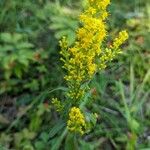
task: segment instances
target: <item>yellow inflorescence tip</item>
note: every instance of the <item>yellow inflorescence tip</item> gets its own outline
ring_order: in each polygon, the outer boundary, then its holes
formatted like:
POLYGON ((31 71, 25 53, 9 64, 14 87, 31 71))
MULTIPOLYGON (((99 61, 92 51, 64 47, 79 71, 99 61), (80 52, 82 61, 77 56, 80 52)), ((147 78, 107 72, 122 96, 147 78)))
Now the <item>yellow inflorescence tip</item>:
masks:
POLYGON ((72 132, 80 133, 82 135, 84 133, 85 125, 86 127, 84 115, 81 113, 80 109, 76 107, 72 107, 69 113, 69 118, 67 122, 67 126, 68 130, 70 130, 72 132))

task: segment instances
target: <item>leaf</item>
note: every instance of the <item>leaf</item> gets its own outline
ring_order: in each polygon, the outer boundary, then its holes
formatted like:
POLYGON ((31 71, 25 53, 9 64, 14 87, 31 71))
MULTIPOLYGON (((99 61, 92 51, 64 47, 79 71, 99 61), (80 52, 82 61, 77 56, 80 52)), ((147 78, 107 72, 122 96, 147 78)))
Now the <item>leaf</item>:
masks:
POLYGON ((94 150, 94 145, 91 144, 82 140, 79 141, 81 145, 80 146, 80 150, 94 150))
POLYGON ((67 23, 68 25, 68 18, 63 16, 55 16, 51 18, 52 20, 52 22, 62 24, 67 23))
POLYGON ((14 69, 15 75, 19 78, 23 77, 22 76, 22 73, 21 66, 17 65, 14 69))
POLYGON ((128 138, 125 134, 122 134, 114 139, 118 142, 126 142, 128 138))
POLYGON ((45 143, 44 143, 41 141, 37 141, 36 140, 35 145, 36 150, 44 150, 45 148, 45 143))
POLYGON ((57 30, 62 29, 66 27, 64 24, 53 23, 53 24, 49 26, 50 29, 57 30))
POLYGON ((75 135, 71 133, 68 133, 65 141, 65 150, 77 150, 78 149, 77 140, 75 135))
POLYGON ((56 139, 54 144, 52 145, 51 150, 59 150, 61 144, 63 140, 67 133, 67 129, 66 129, 62 132, 61 136, 56 139))
POLYGON ((31 120, 29 127, 31 131, 38 131, 42 122, 42 120, 38 115, 34 115, 31 120))
POLYGON ((13 35, 12 33, 12 39, 11 39, 13 43, 17 44, 18 41, 19 43, 19 39, 20 41, 23 37, 23 34, 18 33, 14 33, 13 35))
POLYGON ((32 80, 30 83, 26 83, 24 86, 24 88, 29 88, 33 91, 35 91, 39 89, 39 82, 37 80, 33 79, 32 80))
POLYGON ((57 134, 65 125, 62 121, 58 121, 56 125, 52 128, 49 134, 50 139, 51 138, 57 134))
POLYGON ((8 149, 0 144, 0 150, 8 150, 8 149))
POLYGON ((46 20, 47 19, 45 14, 43 10, 40 10, 36 12, 36 16, 40 19, 42 20, 46 20))
POLYGON ((10 33, 1 33, 0 36, 0 40, 7 43, 11 43, 12 41, 12 37, 10 33))
POLYGON ((1 46, 0 44, 0 53, 1 55, 6 54, 3 52, 12 51, 13 50, 13 46, 11 45, 5 45, 1 46))
POLYGON ((47 142, 49 138, 49 134, 46 132, 42 132, 40 136, 40 137, 45 144, 47 142))
POLYGON ((27 139, 31 140, 35 138, 36 134, 35 132, 32 132, 25 128, 25 130, 24 128, 22 132, 25 139, 27 139))
POLYGON ((97 121, 96 115, 92 113, 91 115, 90 113, 91 124, 92 122, 93 126, 95 126, 97 121))
POLYGON ((55 37, 58 39, 60 39, 64 36, 68 36, 68 33, 71 31, 68 29, 62 29, 64 30, 60 30, 55 33, 55 37))
POLYGON ((13 73, 9 70, 7 70, 4 72, 4 76, 6 80, 10 79, 10 77, 12 74, 13 73))
POLYGON ((14 134, 14 141, 15 147, 19 147, 23 138, 23 136, 22 132, 18 132, 14 134))
POLYGON ((4 144, 5 145, 9 145, 9 144, 12 140, 12 136, 10 134, 2 133, 0 135, 0 143, 4 144))
MULTIPOLYGON (((24 57, 25 56, 20 56, 19 62, 21 62, 19 63, 25 66, 25 68, 28 67, 29 63, 29 60, 24 57)), ((23 68, 23 67, 22 66, 22 68, 23 68)))
POLYGON ((34 45, 30 43, 26 42, 20 42, 22 43, 18 43, 16 46, 17 49, 22 49, 33 48, 34 45))

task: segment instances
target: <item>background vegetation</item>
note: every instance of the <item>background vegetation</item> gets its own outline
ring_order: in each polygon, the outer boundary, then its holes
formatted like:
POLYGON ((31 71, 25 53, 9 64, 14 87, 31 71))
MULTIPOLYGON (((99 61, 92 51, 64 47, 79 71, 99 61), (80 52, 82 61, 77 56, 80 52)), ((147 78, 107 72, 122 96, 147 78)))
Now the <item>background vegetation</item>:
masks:
POLYGON ((78 20, 78 16, 84 8, 86 4, 85 0, 30 0, 0 0, 0 93, 0 150, 12 149, 19 150, 48 150, 63 149, 70 150, 74 149, 89 150, 102 149, 106 150, 121 149, 126 149, 130 150, 135 149, 141 150, 150 149, 150 66, 150 4, 148 0, 113 0, 109 10, 110 14, 108 23, 109 27, 108 30, 112 36, 116 35, 121 29, 127 28, 130 36, 126 45, 124 45, 124 52, 119 58, 112 62, 106 70, 97 74, 91 84, 93 103, 89 105, 89 109, 98 114, 97 124, 93 119, 94 129, 90 131, 88 135, 80 137, 75 141, 69 134, 66 138, 62 139, 62 134, 65 125, 63 121, 58 120, 58 115, 51 105, 51 99, 55 96, 63 99, 63 94, 66 90, 66 86, 63 79, 64 73, 61 67, 60 57, 59 53, 60 49, 58 42, 63 35, 67 35, 70 44, 75 40, 75 31, 79 24, 78 20))

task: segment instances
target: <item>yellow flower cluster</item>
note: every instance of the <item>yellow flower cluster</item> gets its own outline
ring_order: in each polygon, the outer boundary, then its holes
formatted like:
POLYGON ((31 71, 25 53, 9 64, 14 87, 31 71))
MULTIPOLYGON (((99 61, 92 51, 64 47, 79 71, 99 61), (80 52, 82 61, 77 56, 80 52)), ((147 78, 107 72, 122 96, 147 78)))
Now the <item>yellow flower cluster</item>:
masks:
POLYGON ((68 95, 71 99, 77 100, 81 99, 85 92, 85 89, 81 87, 81 84, 91 79, 92 77, 96 72, 98 67, 96 63, 96 58, 100 55, 101 51, 101 46, 102 42, 106 36, 106 26, 104 20, 107 16, 106 7, 109 3, 109 1, 107 0, 102 1, 96 0, 93 1, 89 0, 89 4, 90 4, 89 8, 84 13, 80 15, 80 21, 82 22, 83 26, 77 30, 77 39, 75 43, 72 47, 68 48, 67 45, 65 38, 60 42, 60 47, 61 45, 62 49, 61 53, 64 57, 60 59, 65 63, 63 67, 67 70, 67 74, 65 77, 68 83, 70 89, 68 95))
POLYGON ((57 98, 52 98, 52 103, 54 106, 57 112, 61 112, 62 111, 64 107, 61 103, 57 98))
POLYGON ((67 72, 65 78, 68 84, 69 89, 68 96, 68 97, 77 102, 82 99, 86 90, 85 86, 84 85, 84 89, 82 85, 91 79, 97 71, 105 68, 107 62, 113 59, 116 55, 120 53, 120 51, 119 47, 128 37, 128 35, 126 31, 124 31, 120 32, 118 38, 115 39, 112 46, 108 48, 103 48, 102 43, 105 39, 107 35, 105 18, 106 19, 108 15, 106 8, 110 4, 110 0, 89 0, 89 6, 87 10, 83 13, 80 16, 80 22, 82 23, 82 27, 81 27, 77 30, 76 37, 76 41, 72 47, 68 47, 68 45, 66 40, 64 37, 61 42, 60 40, 60 45, 62 49, 60 53, 64 57, 60 59, 62 60, 64 64, 63 68, 65 68, 67 72))
POLYGON ((72 107, 69 114, 69 119, 67 123, 67 127, 69 131, 77 133, 80 133, 82 135, 84 132, 86 126, 85 121, 85 119, 79 108, 75 107, 72 107))
POLYGON ((125 42, 123 41, 126 41, 128 38, 128 34, 125 30, 120 32, 119 31, 119 35, 116 39, 115 37, 112 48, 117 49, 118 49, 121 44, 125 42))
POLYGON ((100 57, 99 70, 105 69, 106 67, 106 63, 109 61, 113 60, 117 54, 118 55, 120 52, 121 54, 121 51, 119 47, 119 46, 125 42, 128 38, 128 34, 125 30, 120 32, 119 31, 119 35, 116 39, 115 37, 113 44, 109 47, 111 48, 105 48, 105 49, 102 53, 100 57))
POLYGON ((97 9, 105 10, 108 4, 110 4, 110 0, 89 0, 89 3, 93 6, 99 8, 97 9))

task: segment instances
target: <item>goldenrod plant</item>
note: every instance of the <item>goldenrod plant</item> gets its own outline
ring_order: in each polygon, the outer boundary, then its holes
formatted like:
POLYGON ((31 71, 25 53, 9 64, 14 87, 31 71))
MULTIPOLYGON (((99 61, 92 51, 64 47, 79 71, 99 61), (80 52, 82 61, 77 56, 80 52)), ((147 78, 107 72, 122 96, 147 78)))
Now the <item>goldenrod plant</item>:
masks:
POLYGON ((35 0, 37 1, 27 0, 22 1, 14 0, 0 0, 0 104, 0 150, 100 150, 98 149, 107 150, 139 150, 150 149, 150 140, 149 136, 150 126, 150 66, 149 39, 150 31, 149 23, 150 17, 150 5, 149 0, 138 0, 134 1, 130 0, 115 0, 111 1, 101 0, 35 0), (128 37, 127 33, 124 29, 128 29, 129 38, 126 44, 125 41, 128 37))
POLYGON ((76 32, 76 41, 70 46, 68 46, 68 43, 65 37, 60 41, 61 50, 60 54, 62 55, 63 68, 66 70, 66 74, 64 78, 66 80, 68 88, 68 92, 66 94, 66 101, 69 101, 69 105, 67 102, 69 118, 67 122, 67 128, 72 132, 79 133, 83 134, 86 130, 86 119, 81 112, 80 107, 84 101, 86 95, 90 89, 89 84, 92 79, 97 72, 106 68, 108 62, 113 60, 116 56, 122 52, 120 47, 128 38, 128 33, 124 30, 120 32, 117 38, 116 37, 109 47, 104 47, 103 43, 108 36, 106 20, 108 16, 107 7, 110 3, 110 0, 88 0, 88 8, 80 15, 79 19, 81 23, 81 27, 78 28, 76 32))

